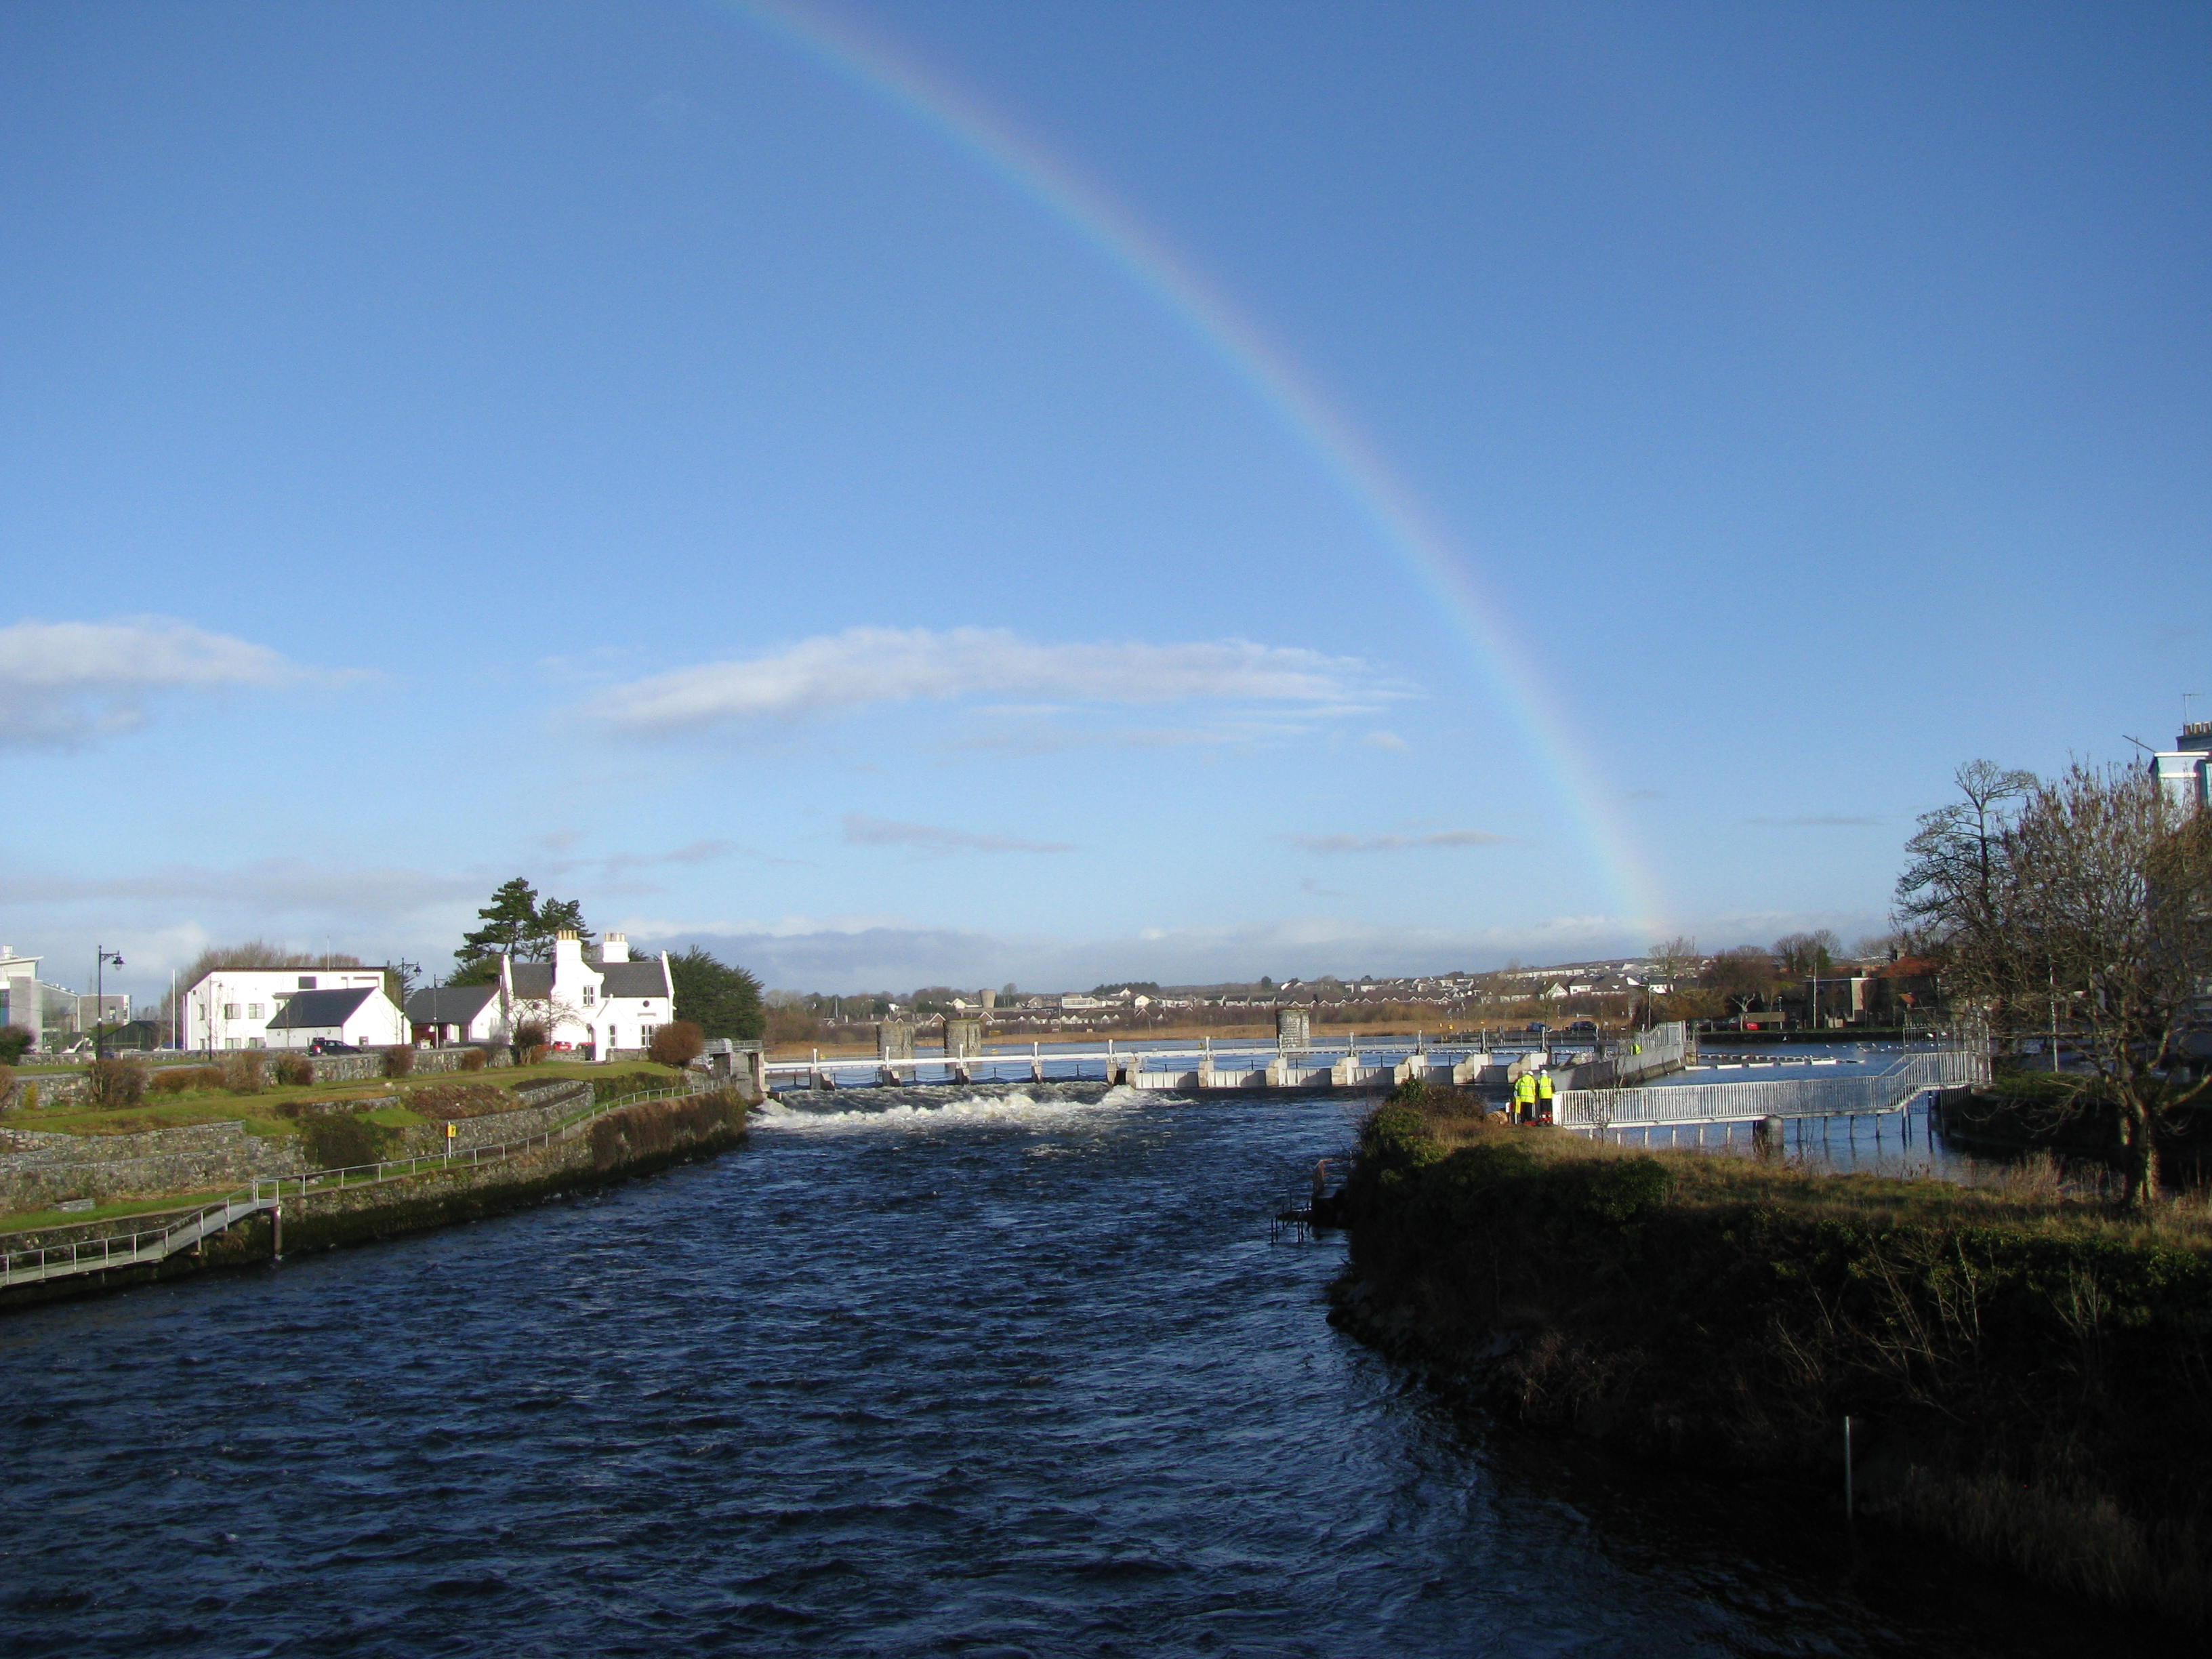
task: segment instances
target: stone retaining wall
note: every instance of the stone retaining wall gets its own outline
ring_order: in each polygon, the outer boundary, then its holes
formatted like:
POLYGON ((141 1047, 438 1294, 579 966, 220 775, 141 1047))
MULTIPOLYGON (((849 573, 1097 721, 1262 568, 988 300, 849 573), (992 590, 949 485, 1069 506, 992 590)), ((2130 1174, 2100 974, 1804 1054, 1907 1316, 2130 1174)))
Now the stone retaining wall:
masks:
MULTIPOLYGON (((728 1149, 746 1138, 743 1104, 732 1110, 678 1101, 654 1101, 610 1112, 588 1128, 488 1165, 455 1165, 391 1182, 325 1189, 283 1199, 283 1247, 287 1254, 339 1247, 475 1219, 728 1149)), ((203 1253, 182 1253, 161 1264, 0 1291, 0 1308, 12 1308, 184 1276, 213 1267, 246 1267, 267 1260, 275 1242, 267 1218, 255 1218, 209 1240, 203 1253)), ((9 1249, 62 1243, 130 1230, 112 1218, 9 1237, 9 1249)))
POLYGON ((452 1120, 455 1133, 449 1143, 442 1121, 409 1127, 403 1133, 400 1156, 429 1155, 446 1150, 468 1151, 523 1139, 550 1128, 590 1103, 592 1088, 587 1080, 572 1080, 521 1086, 513 1091, 531 1103, 514 1111, 452 1120))
MULTIPOLYGON (((0 1128, 0 1211, 34 1210, 81 1197, 106 1201, 242 1184, 254 1177, 309 1172, 297 1140, 251 1135, 235 1121, 113 1135, 83 1135, 0 1128)), ((517 1110, 456 1120, 452 1148, 464 1151, 514 1142, 543 1132, 590 1103, 592 1085, 584 1080, 551 1080, 514 1091, 530 1103, 517 1110)), ((448 1149, 441 1122, 408 1127, 392 1152, 402 1157, 434 1154, 448 1149)), ((347 1104, 348 1108, 399 1103, 404 1094, 347 1104)))
POLYGON ((65 1200, 88 1197, 101 1202, 241 1184, 256 1176, 306 1173, 297 1143, 251 1135, 235 1121, 118 1135, 87 1136, 0 1129, 0 1209, 21 1210, 48 1208, 65 1200))

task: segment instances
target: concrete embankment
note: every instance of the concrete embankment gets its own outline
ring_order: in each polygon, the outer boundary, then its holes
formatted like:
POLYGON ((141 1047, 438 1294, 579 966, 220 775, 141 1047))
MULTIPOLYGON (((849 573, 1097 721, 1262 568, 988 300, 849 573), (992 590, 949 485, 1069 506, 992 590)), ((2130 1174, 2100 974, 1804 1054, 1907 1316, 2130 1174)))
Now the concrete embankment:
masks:
POLYGON ((1504 1420, 1583 1437, 1711 1479, 1775 1477, 1799 1483, 1808 1516, 1844 1522, 1845 1417, 1853 1421, 1854 1494, 1860 1534, 1917 1536, 2094 1600, 2204 1628, 2212 1615, 2212 1453, 2197 1428, 2212 1410, 2212 1218, 2199 1209, 2142 1223, 2048 1194, 1965 1191, 1940 1182, 1831 1176, 1735 1158, 1636 1154, 1544 1130, 1484 1129, 1393 1106, 1368 1120, 1354 1176, 1334 1207, 1351 1231, 1350 1265, 1334 1291, 1332 1320, 1504 1420))
MULTIPOLYGON (((266 1261, 280 1249, 284 1255, 325 1249, 469 1221, 727 1150, 745 1139, 748 1104, 735 1091, 720 1091, 617 1106, 579 1126, 489 1163, 444 1165, 384 1181, 313 1187, 283 1196, 280 1218, 259 1216, 208 1240, 199 1252, 173 1256, 161 1263, 0 1290, 0 1310, 266 1261)), ((64 1245, 117 1229, 112 1220, 94 1226, 57 1227, 10 1237, 11 1249, 64 1245)), ((540 1119, 547 1108, 501 1116, 540 1119)), ((544 1133, 527 1125, 511 1125, 520 1133, 544 1133)))

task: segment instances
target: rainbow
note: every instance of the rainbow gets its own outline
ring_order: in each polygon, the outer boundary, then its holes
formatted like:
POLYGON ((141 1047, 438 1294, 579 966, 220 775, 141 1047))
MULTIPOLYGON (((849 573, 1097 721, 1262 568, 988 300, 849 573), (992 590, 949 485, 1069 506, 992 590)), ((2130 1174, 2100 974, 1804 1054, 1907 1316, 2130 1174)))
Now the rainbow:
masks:
POLYGON ((1562 711, 1542 694, 1542 676, 1516 645, 1461 554, 1407 488, 1347 418, 1320 395, 1305 374, 1155 233, 973 99, 851 25, 775 0, 699 0, 709 12, 736 17, 865 94, 902 112, 1092 248, 1227 371, 1334 485, 1468 641, 1500 704, 1527 738, 1620 912, 1616 922, 1655 935, 1663 913, 1655 883, 1611 805, 1612 793, 1562 711))

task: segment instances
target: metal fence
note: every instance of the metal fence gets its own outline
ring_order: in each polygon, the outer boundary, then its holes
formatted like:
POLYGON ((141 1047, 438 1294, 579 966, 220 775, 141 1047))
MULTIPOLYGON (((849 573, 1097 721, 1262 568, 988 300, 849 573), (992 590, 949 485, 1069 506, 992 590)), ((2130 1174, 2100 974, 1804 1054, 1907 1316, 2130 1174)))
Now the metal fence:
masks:
POLYGON ((1927 1090, 1988 1083, 1990 1064, 1985 1049, 1964 1048, 1905 1054, 1880 1073, 1839 1078, 1765 1080, 1607 1090, 1575 1090, 1561 1093, 1554 1108, 1555 1121, 1565 1127, 1594 1128, 1627 1125, 1754 1121, 1761 1118, 1876 1114, 1898 1111, 1927 1090))

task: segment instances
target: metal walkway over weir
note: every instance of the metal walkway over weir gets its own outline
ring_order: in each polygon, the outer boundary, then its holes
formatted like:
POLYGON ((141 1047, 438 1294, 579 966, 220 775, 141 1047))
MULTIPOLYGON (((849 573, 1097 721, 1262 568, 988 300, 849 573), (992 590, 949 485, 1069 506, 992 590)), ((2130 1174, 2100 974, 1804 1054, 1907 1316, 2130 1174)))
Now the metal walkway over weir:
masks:
POLYGON ((1924 1094, 1949 1088, 1987 1085, 1991 1076, 1986 1042, 1903 1054, 1880 1072, 1830 1078, 1772 1079, 1736 1082, 1678 1082, 1661 1086, 1562 1091, 1554 1107, 1555 1122, 1579 1133, 1617 1139, 1622 1132, 1759 1123, 1767 1120, 1881 1116, 1907 1112, 1924 1094))

